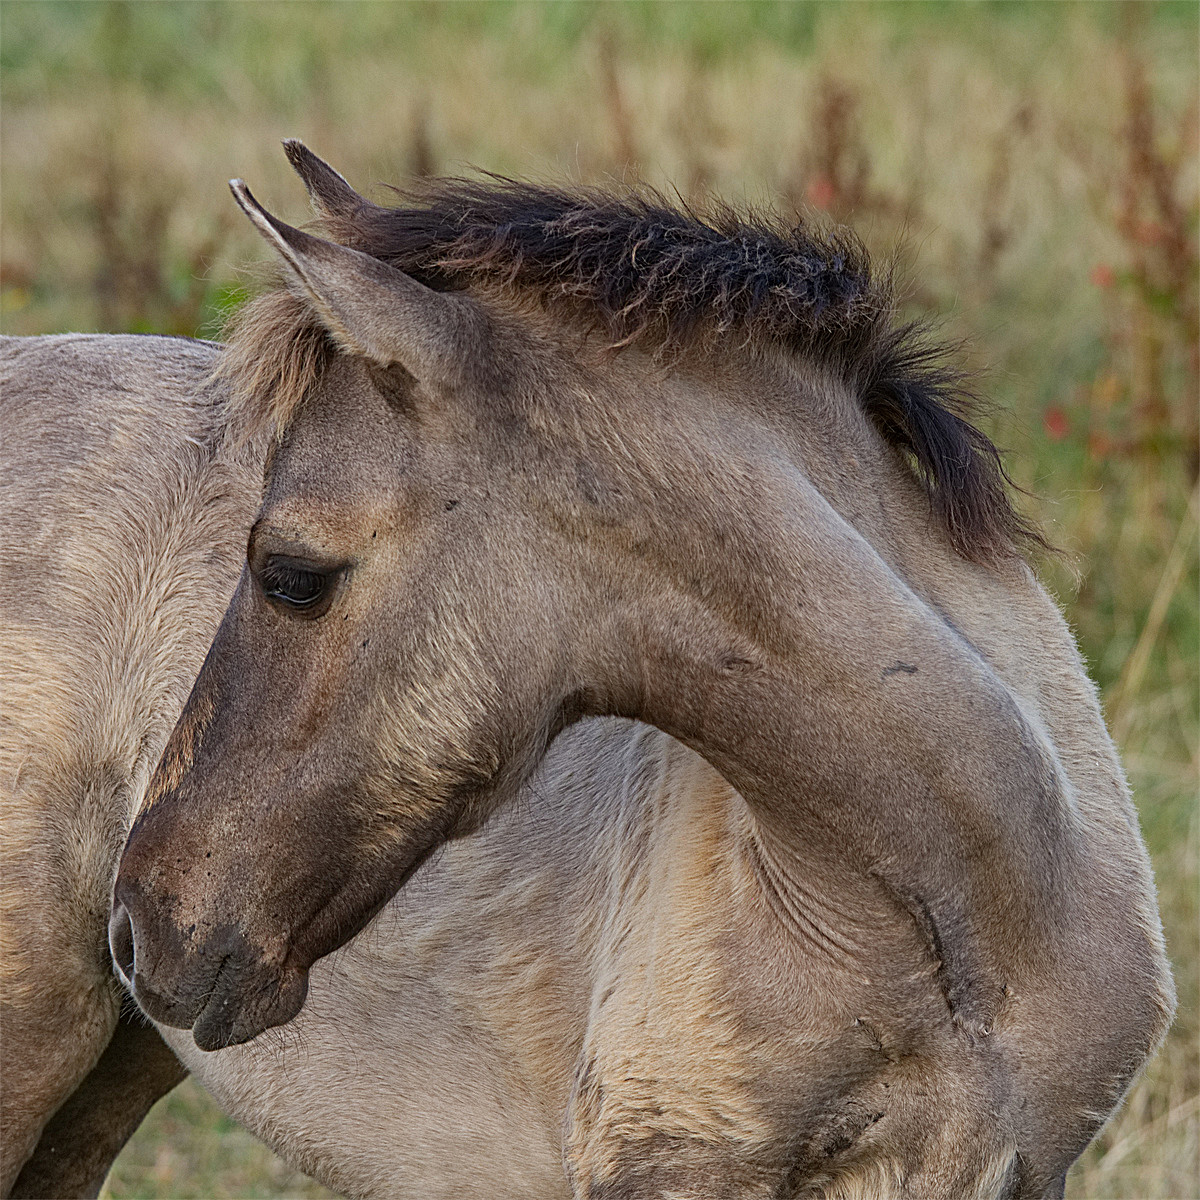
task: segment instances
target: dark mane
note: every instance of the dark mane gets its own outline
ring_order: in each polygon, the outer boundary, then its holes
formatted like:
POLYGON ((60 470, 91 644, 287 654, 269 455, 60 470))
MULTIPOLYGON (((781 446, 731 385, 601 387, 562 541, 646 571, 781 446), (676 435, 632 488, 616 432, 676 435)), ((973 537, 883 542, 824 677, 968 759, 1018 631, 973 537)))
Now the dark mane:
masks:
POLYGON ((884 439, 907 457, 926 488, 933 511, 961 555, 979 561, 995 561, 1012 553, 1015 540, 1039 537, 1011 505, 998 451, 971 420, 976 404, 941 347, 917 323, 899 324, 890 274, 874 271, 864 246, 851 231, 788 223, 772 213, 745 213, 717 203, 703 209, 672 203, 650 189, 555 188, 497 178, 431 181, 418 191, 399 192, 403 205, 389 209, 364 203, 356 212, 324 222, 331 238, 396 266, 439 291, 486 287, 516 294, 599 331, 615 347, 638 343, 663 356, 722 339, 773 341, 846 378, 884 439))

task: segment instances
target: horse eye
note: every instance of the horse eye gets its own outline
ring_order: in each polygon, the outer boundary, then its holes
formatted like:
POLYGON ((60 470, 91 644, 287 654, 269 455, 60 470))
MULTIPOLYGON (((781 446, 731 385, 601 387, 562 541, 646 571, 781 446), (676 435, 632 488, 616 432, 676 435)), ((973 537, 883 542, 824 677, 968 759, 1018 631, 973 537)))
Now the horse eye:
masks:
POLYGON ((268 600, 291 611, 311 616, 319 615, 316 610, 324 611, 324 601, 331 597, 335 575, 279 560, 268 562, 260 577, 261 585, 268 600))

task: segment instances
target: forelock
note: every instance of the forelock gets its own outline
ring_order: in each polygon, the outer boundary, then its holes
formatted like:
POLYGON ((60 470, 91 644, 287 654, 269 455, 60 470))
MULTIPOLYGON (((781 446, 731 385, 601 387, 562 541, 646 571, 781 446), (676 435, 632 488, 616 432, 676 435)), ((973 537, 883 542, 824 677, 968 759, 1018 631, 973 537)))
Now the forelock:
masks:
POLYGON ((227 343, 214 371, 214 378, 228 387, 228 433, 235 441, 246 442, 267 434, 282 435, 304 397, 315 387, 330 356, 337 350, 308 302, 284 288, 267 292, 247 303, 236 313, 226 331, 227 343))

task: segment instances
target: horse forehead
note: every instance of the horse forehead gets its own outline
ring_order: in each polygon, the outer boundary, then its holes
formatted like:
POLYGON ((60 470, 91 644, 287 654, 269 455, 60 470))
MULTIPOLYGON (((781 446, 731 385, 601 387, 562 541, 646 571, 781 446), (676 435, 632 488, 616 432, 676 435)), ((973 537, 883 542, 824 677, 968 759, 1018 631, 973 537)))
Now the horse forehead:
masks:
POLYGON ((268 458, 266 498, 279 502, 290 496, 296 504, 364 503, 374 496, 389 496, 401 475, 411 471, 414 461, 412 433, 402 415, 394 412, 376 390, 365 387, 351 389, 337 387, 322 389, 308 398, 268 458))
POLYGON ((259 514, 259 527, 268 529, 277 536, 333 554, 341 552, 350 544, 360 542, 369 530, 387 528, 392 511, 389 497, 370 489, 338 490, 331 487, 323 491, 306 489, 279 496, 268 495, 259 514))
POLYGON ((295 470, 307 463, 320 463, 326 470, 332 463, 351 468, 358 462, 387 456, 396 446, 406 425, 401 409, 383 392, 366 364, 354 356, 336 355, 327 363, 318 382, 302 401, 285 431, 271 465, 295 470))

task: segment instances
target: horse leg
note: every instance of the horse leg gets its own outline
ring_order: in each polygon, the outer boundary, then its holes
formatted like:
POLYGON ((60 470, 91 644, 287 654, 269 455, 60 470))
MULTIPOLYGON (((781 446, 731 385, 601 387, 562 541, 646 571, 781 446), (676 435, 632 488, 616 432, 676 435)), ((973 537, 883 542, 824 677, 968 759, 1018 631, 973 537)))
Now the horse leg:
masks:
POLYGON ((137 1013, 122 1016, 101 1059, 46 1126, 33 1154, 22 1169, 11 1192, 13 1199, 27 1197, 96 1197, 119 1151, 134 1133, 154 1103, 182 1081, 187 1072, 156 1031, 137 1013))
POLYGON ((30 761, 16 790, 0 789, 0 816, 4 833, 0 864, 0 1095, 0 1196, 7 1196, 24 1163, 34 1151, 44 1127, 100 1060, 116 1029, 124 995, 113 972, 106 931, 111 873, 122 842, 129 787, 126 777, 71 760, 47 765, 16 738, 0 748, 0 758, 30 761))
POLYGON ((34 1150, 46 1124, 96 1064, 110 1040, 118 1018, 119 1000, 114 987, 72 987, 72 979, 59 980, 16 998, 6 997, 0 1011, 3 1040, 0 1056, 0 1125, 4 1132, 0 1145, 0 1196, 7 1197, 20 1170, 34 1150))

